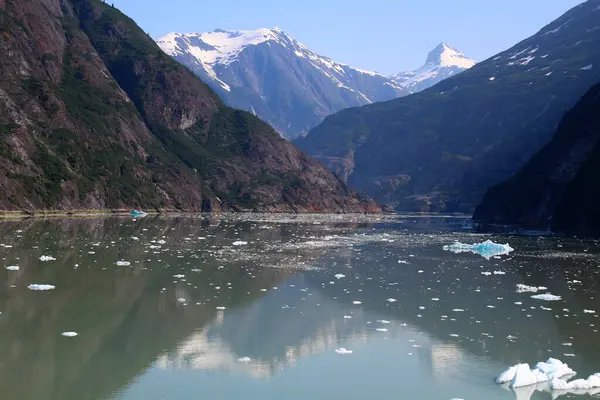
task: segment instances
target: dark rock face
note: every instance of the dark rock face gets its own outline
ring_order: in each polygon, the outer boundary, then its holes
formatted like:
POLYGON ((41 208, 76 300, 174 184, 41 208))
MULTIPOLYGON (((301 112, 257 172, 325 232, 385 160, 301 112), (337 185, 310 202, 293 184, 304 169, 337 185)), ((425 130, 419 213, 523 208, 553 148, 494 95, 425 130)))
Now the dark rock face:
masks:
POLYGON ((328 170, 284 140, 269 126, 251 114, 226 107, 215 93, 188 70, 171 59, 132 21, 117 10, 97 0, 0 0, 0 53, 5 54, 0 69, 0 209, 30 208, 99 209, 130 207, 190 210, 237 210, 347 212, 380 211, 379 205, 363 197, 358 197, 328 170))
POLYGON ((511 179, 490 189, 473 216, 478 222, 501 224, 511 224, 535 228, 548 228, 565 231, 581 233, 600 232, 600 83, 591 88, 585 96, 564 117, 553 139, 520 171, 511 179))
POLYGON ((550 140, 565 112, 574 106, 592 85, 600 80, 600 0, 591 0, 576 7, 532 36, 512 48, 434 86, 420 93, 386 102, 345 110, 329 117, 305 137, 295 140, 300 149, 314 156, 346 179, 348 183, 364 191, 379 201, 404 210, 448 211, 472 212, 488 188, 507 179, 515 173, 550 140))

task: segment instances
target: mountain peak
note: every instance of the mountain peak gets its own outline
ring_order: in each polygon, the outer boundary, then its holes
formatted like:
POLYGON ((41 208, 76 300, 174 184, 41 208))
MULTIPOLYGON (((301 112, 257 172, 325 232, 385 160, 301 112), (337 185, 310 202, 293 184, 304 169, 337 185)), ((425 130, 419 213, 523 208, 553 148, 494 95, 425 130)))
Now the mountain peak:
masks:
POLYGON ((432 64, 440 66, 449 67, 454 66, 467 69, 473 66, 476 62, 468 58, 460 51, 442 42, 429 53, 425 64, 432 64))

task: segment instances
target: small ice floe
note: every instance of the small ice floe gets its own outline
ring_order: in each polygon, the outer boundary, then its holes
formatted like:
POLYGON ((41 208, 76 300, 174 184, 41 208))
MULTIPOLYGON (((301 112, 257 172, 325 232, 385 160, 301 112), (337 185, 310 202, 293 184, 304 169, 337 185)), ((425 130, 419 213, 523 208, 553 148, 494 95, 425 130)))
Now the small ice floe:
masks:
POLYGON ((51 256, 43 255, 41 256, 40 256, 39 260, 42 261, 53 261, 57 259, 51 256))
POLYGON ((218 306, 217 305, 216 310, 224 310, 227 308, 223 306, 218 306))
POLYGON ((376 331, 382 332, 386 332, 389 330, 386 328, 376 328, 376 331))
POLYGON ((240 358, 236 361, 243 363, 248 363, 252 360, 248 357, 243 357, 241 358, 240 358))
POLYGON ((347 277, 343 274, 339 273, 337 274, 336 274, 333 276, 337 279, 341 279, 347 277))
POLYGON ((385 324, 390 324, 391 322, 387 320, 377 320, 378 323, 385 324))
POLYGON ((10 271, 15 271, 19 270, 19 267, 17 266, 7 266, 6 269, 10 271))
POLYGON ((492 76, 492 77, 489 78, 489 81, 494 81, 496 78, 492 76))
POLYGON ((550 386, 552 390, 557 391, 567 391, 588 390, 600 388, 600 373, 597 373, 590 376, 586 379, 577 379, 569 382, 563 379, 555 378, 550 382, 550 386))
POLYGON ((360 301, 353 301, 352 304, 357 305, 359 305, 363 303, 360 301))
POLYGON ((587 314, 594 314, 596 313, 595 310, 591 310, 585 309, 582 311, 587 314))
POLYGON ((388 298, 386 301, 390 303, 398 302, 397 301, 397 299, 393 298, 388 298))
POLYGON ((543 286, 537 286, 539 287, 525 285, 523 284, 517 284, 517 293, 523 293, 530 292, 535 293, 539 291, 546 290, 547 290, 547 288, 543 286))
POLYGON ((71 332, 70 331, 66 332, 62 332, 62 334, 61 335, 65 337, 74 337, 78 335, 79 334, 75 332, 71 332))
POLYGON ((593 68, 593 64, 590 64, 580 69, 586 71, 594 69, 593 68))
POLYGON ((352 317, 353 316, 345 315, 342 317, 345 319, 351 319, 352 317))
POLYGON ((444 246, 443 250, 452 252, 457 254, 470 252, 471 253, 477 254, 489 260, 495 256, 506 255, 515 250, 508 244, 498 244, 488 240, 482 243, 468 244, 457 242, 453 244, 444 246))
POLYGON ((496 275, 506 275, 506 272, 502 271, 493 271, 493 274, 496 275))
POLYGON ((546 293, 544 294, 532 295, 531 298, 539 300, 548 301, 558 301, 562 299, 560 296, 557 296, 550 293, 546 293))
POLYGON ((172 276, 175 278, 180 279, 185 278, 185 275, 181 274, 176 274, 172 276))
POLYGON ((122 260, 118 261, 117 261, 116 265, 119 266, 130 266, 131 264, 130 262, 122 260))
POLYGON ((491 272, 483 271, 485 272, 481 272, 481 275, 487 276, 491 276, 492 274, 491 272))
POLYGON ((245 241, 235 241, 234 243, 233 241, 233 246, 241 246, 246 245, 249 243, 245 241))
POLYGON ((451 310, 454 312, 462 312, 466 311, 463 309, 457 308, 455 309, 451 310))
POLYGON ((457 334, 450 334, 450 337, 458 338, 460 336, 457 334))
POLYGON ((531 369, 528 363, 515 365, 502 373, 496 380, 496 383, 501 384, 508 383, 510 387, 515 388, 527 386, 550 381, 570 375, 576 374, 568 365, 557 359, 551 358, 544 362, 537 363, 535 368, 531 369))
POLYGON ((55 286, 54 285, 44 284, 30 284, 28 287, 28 289, 38 291, 43 291, 54 290, 55 288, 55 286))
POLYGON ((409 264, 409 262, 404 260, 398 260, 398 264, 409 264))
POLYGON ((342 347, 342 348, 335 349, 335 351, 337 354, 344 355, 352 354, 353 352, 352 350, 348 350, 348 349, 342 347))
POLYGON ((186 303, 186 299, 184 298, 179 298, 176 300, 180 303, 186 303))

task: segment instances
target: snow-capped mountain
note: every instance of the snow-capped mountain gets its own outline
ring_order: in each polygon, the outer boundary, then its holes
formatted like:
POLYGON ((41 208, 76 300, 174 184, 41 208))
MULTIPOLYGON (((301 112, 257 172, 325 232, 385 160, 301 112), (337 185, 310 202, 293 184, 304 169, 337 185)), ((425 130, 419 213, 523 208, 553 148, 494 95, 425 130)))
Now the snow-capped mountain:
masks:
POLYGON ((441 43, 429 53, 425 64, 420 68, 414 71, 404 72, 390 76, 390 78, 403 87, 414 93, 424 90, 447 78, 472 67, 476 64, 476 61, 469 59, 462 53, 444 43, 441 43))
POLYGON ((389 78, 377 73, 363 70, 339 63, 314 52, 278 28, 248 31, 231 31, 219 30, 203 33, 171 33, 157 40, 158 45, 168 54, 192 70, 215 90, 231 106, 249 111, 268 122, 287 138, 299 136, 318 124, 327 116, 343 109, 391 99, 410 94, 411 92, 389 78))

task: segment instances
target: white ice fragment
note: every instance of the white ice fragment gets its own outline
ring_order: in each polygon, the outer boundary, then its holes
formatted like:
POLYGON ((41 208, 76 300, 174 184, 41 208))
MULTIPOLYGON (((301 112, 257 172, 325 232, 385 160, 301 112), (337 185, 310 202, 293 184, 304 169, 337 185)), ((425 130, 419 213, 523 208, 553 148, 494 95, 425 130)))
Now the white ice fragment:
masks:
POLYGON ((376 322, 383 324, 390 324, 391 322, 387 320, 379 320, 376 322))
POLYGON ((252 360, 248 357, 243 357, 241 358, 240 358, 236 361, 243 363, 248 363, 252 360))
POLYGON ((545 290, 548 288, 541 286, 537 287, 533 286, 530 286, 522 284, 517 284, 517 293, 522 293, 531 292, 535 293, 541 290, 545 290))
POLYGON ((343 318, 346 319, 351 319, 352 317, 353 316, 346 315, 345 314, 343 318))
POLYGON ((53 261, 57 259, 51 256, 42 255, 39 259, 41 261, 53 261))
POLYGON ((466 310, 457 308, 452 310, 454 312, 463 312, 466 310))
POLYGON ((491 276, 492 274, 493 273, 489 272, 483 271, 485 272, 481 272, 481 275, 487 276, 491 276))
POLYGON ((353 301, 352 304, 357 305, 359 305, 363 303, 360 301, 353 301))
POLYGON ((185 303, 186 301, 186 299, 184 298, 179 298, 176 300, 180 303, 185 303))
POLYGON ((595 310, 591 310, 585 309, 584 310, 583 312, 587 314, 594 314, 596 313, 595 310))
POLYGON ((335 352, 341 355, 343 355, 352 354, 353 352, 352 350, 348 350, 348 349, 342 347, 342 348, 335 349, 335 352))
POLYGON ((526 362, 525 364, 521 364, 517 366, 515 373, 510 385, 513 388, 526 386, 533 385, 538 383, 538 375, 532 372, 529 365, 526 362))
POLYGON ((590 64, 580 69, 586 71, 594 69, 593 68, 593 64, 590 64))
POLYGON ((78 333, 74 332, 62 332, 62 334, 60 335, 67 337, 74 337, 78 335, 78 333))
POLYGON ((560 296, 557 296, 550 293, 544 293, 546 294, 532 295, 531 298, 539 300, 550 301, 558 301, 562 299, 560 296))
POLYGON ((409 264, 407 261, 403 260, 398 260, 398 264, 409 264))
POLYGON ((345 275, 343 274, 338 273, 340 274, 336 274, 333 276, 337 279, 340 279, 345 278, 345 275))
POLYGON ((382 332, 386 332, 389 330, 386 328, 376 328, 377 331, 382 332))
POLYGON ((130 266, 131 264, 130 262, 121 260, 122 261, 117 261, 116 265, 119 266, 130 266))
POLYGON ((388 298, 386 301, 390 303, 393 303, 397 301, 397 299, 392 298, 388 298))
POLYGON ((245 241, 236 241, 232 243, 234 244, 232 245, 237 246, 241 246, 246 245, 249 243, 245 241))
POLYGON ((482 243, 468 244, 457 242, 453 244, 444 246, 443 250, 452 252, 457 254, 469 252, 480 255, 488 260, 495 256, 502 255, 506 255, 515 250, 508 244, 499 244, 488 240, 482 243))
POLYGON ((493 274, 496 275, 504 275, 507 273, 503 271, 493 271, 493 274))
POLYGON ((217 306, 216 309, 219 310, 224 310, 227 308, 222 306, 217 306))
POLYGON ((11 271, 15 271, 19 270, 19 267, 17 266, 7 266, 6 269, 11 271))
POLYGON ((39 291, 44 291, 56 289, 54 285, 44 284, 30 284, 27 289, 39 291))
POLYGON ((185 278, 185 275, 181 274, 175 274, 177 275, 173 275, 173 277, 178 279, 185 278))
POLYGON ((518 365, 511 367, 499 375, 496 380, 496 383, 501 384, 505 383, 510 382, 513 380, 517 370, 518 365))

